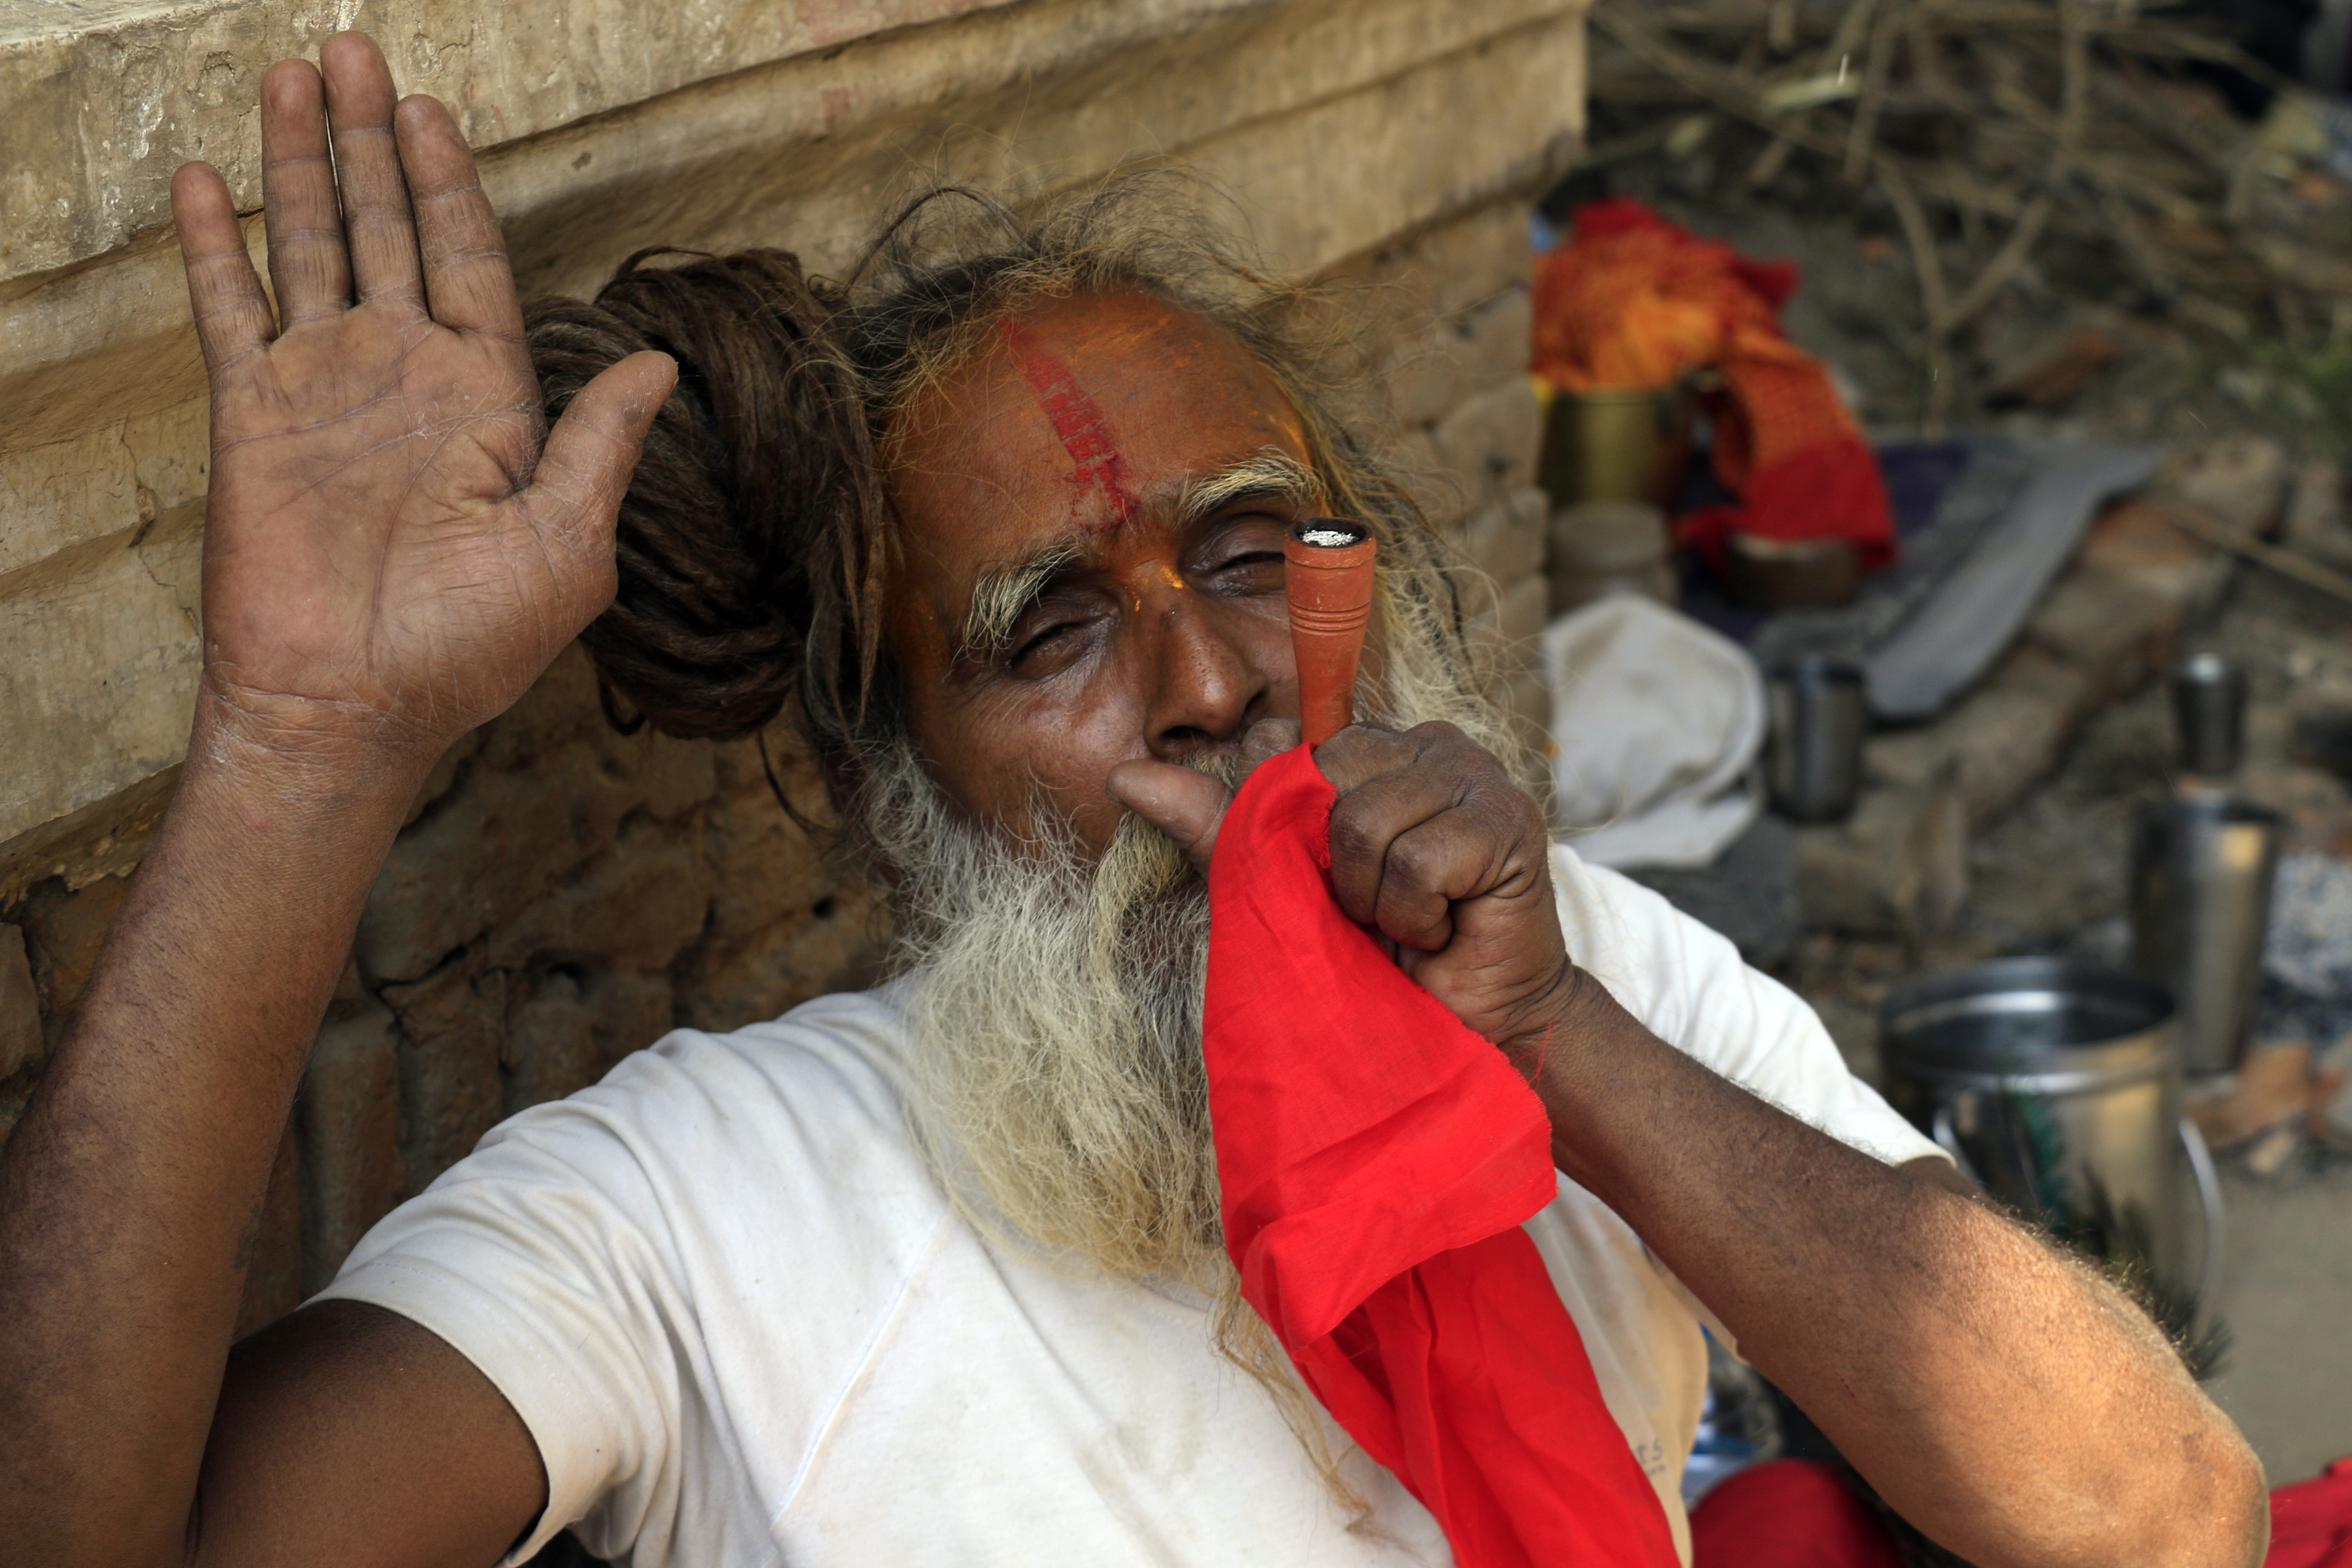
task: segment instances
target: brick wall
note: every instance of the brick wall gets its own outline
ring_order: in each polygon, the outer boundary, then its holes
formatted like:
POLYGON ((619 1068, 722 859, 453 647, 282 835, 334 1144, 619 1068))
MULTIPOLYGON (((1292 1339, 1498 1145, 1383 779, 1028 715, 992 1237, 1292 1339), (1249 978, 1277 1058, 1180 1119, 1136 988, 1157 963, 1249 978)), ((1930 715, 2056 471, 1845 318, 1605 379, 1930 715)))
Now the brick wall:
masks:
MULTIPOLYGON (((402 85, 459 101, 527 289, 585 289, 639 243, 792 245, 820 268, 843 263, 911 167, 1029 191, 1072 185, 1141 156, 1174 156, 1231 193, 1265 253, 1292 275, 1329 278, 1368 319, 1368 367, 1424 497, 1496 582, 1471 607, 1496 649, 1500 692, 1536 722, 1542 697, 1520 646, 1541 624, 1542 494, 1531 489, 1538 416, 1526 383, 1526 199, 1561 167, 1581 121, 1581 0, 1026 0, 1010 5, 870 0, 784 7, 752 30, 687 4, 661 19, 619 0, 571 6, 553 30, 518 30, 449 0, 360 3, 355 22, 385 39, 402 85)), ((82 985, 171 787, 193 698, 205 460, 202 386, 161 196, 171 166, 186 155, 215 159, 254 205, 253 91, 269 59, 316 46, 299 9, 223 0, 0 47, 0 116, 44 126, 7 145, 9 223, 0 240, 0 1137, 17 1117, 82 985)), ((248 1324, 279 1314, 324 1280, 365 1226, 514 1110, 577 1089, 675 1024, 729 1028, 868 976, 886 934, 869 890, 789 822, 769 794, 757 749, 615 735, 601 721, 585 658, 571 650, 513 710, 459 743, 420 796, 379 880, 311 1062, 278 1166, 246 1308, 248 1324)), ((794 798, 814 809, 822 791, 780 731, 770 752, 794 798)))

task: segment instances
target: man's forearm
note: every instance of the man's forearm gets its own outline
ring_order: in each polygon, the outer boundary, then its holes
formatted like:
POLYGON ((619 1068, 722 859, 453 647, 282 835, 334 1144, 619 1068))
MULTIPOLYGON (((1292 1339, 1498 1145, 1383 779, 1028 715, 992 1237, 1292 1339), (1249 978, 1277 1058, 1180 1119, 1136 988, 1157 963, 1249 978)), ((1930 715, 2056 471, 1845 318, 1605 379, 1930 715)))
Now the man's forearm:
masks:
POLYGON ((415 786, 415 766, 380 759, 357 766, 330 751, 302 756, 200 722, 175 802, 135 880, 60 1049, 0 1161, 0 1533, 26 1561, 139 1563, 167 1555, 184 1525, 242 1288, 247 1245, 303 1062, 376 868, 415 786))
POLYGON ((1774 1109, 1660 1042, 1586 976, 1537 1081, 1555 1126, 1555 1157, 1565 1173, 1611 1205, 1738 1338, 1741 1352, 1792 1395, 1892 1504, 1930 1535, 1986 1568, 2041 1563, 2236 1564, 2257 1560, 2263 1510, 2261 1473, 2232 1426, 2200 1394, 2147 1318, 2105 1283, 1977 1203, 1862 1155, 1774 1109))

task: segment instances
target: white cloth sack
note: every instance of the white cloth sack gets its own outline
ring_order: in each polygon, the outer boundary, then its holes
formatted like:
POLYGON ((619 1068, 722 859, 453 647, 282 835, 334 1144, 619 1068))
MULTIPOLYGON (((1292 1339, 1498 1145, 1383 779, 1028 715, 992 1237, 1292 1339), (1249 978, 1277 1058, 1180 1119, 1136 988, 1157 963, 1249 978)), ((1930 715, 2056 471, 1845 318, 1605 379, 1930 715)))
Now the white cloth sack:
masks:
POLYGON ((1585 861, 1611 867, 1704 867, 1750 825, 1762 809, 1751 775, 1768 723, 1764 684, 1759 668, 1744 650, 1720 635, 1645 596, 1619 593, 1552 620, 1542 636, 1544 667, 1551 693, 1557 821, 1585 861))

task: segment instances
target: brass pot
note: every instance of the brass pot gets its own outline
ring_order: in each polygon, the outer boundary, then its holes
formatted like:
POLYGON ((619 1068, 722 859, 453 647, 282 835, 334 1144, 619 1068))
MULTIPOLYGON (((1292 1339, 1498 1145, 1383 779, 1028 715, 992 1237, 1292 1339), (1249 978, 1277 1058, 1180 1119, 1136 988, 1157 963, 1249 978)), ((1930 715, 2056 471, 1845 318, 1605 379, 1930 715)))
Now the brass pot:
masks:
POLYGON ((1641 500, 1671 510, 1689 459, 1696 391, 1690 378, 1666 388, 1616 388, 1556 392, 1547 413, 1539 480, 1558 508, 1600 500, 1641 500))

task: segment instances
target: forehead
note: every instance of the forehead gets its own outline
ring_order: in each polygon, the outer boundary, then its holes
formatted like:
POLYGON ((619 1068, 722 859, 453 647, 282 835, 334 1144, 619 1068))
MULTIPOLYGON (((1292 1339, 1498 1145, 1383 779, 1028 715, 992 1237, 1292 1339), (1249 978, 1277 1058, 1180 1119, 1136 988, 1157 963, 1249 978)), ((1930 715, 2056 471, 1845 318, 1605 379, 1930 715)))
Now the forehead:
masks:
POLYGON ((1256 357, 1215 324, 1154 296, 1084 294, 1055 300, 998 323, 971 357, 916 399, 893 426, 889 447, 891 497, 918 552, 941 559, 995 560, 1029 540, 1076 531, 1108 539, 1164 518, 1190 480, 1272 447, 1305 460, 1304 433, 1287 400, 1256 357))

